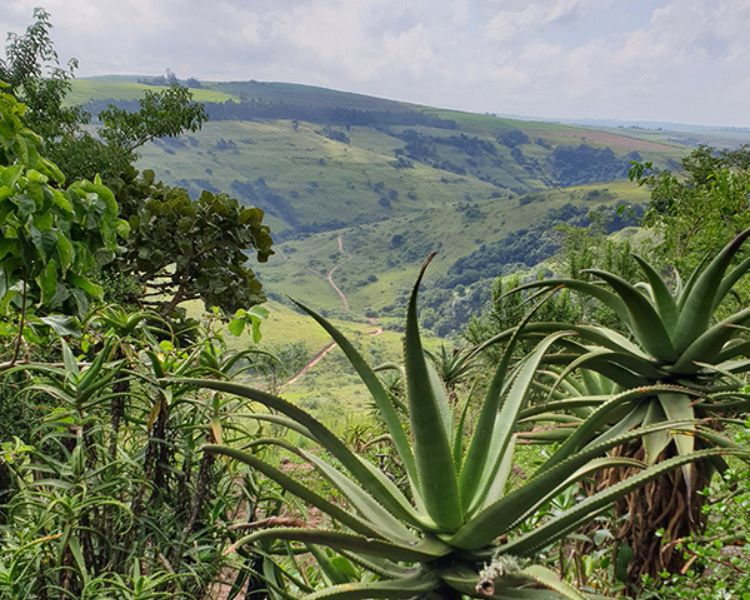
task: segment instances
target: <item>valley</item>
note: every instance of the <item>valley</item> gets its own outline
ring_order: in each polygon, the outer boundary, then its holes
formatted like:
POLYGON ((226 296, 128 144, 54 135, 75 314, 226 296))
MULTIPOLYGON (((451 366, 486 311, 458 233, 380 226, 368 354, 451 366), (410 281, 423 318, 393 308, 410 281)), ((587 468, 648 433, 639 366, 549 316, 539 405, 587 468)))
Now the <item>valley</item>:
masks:
MULTIPOLYGON (((587 224, 590 211, 599 211, 614 230, 629 223, 615 217, 612 206, 638 207, 647 201, 647 193, 625 179, 632 160, 651 161, 658 167, 673 168, 689 148, 676 133, 657 130, 580 127, 551 122, 520 120, 432 108, 303 85, 251 81, 203 84, 194 91, 196 99, 205 102, 210 121, 198 132, 156 141, 143 148, 141 164, 153 167, 165 182, 187 188, 194 196, 203 189, 230 194, 247 204, 262 207, 274 235, 276 254, 259 272, 270 297, 283 303, 286 296, 313 298, 318 309, 341 318, 362 320, 377 314, 386 328, 400 326, 403 300, 418 265, 430 251, 439 252, 426 288, 426 323, 442 336, 455 334, 487 299, 487 281, 508 271, 530 268, 554 254, 557 248, 555 224, 587 224), (346 307, 326 276, 335 268, 337 286, 348 298, 346 307), (346 241, 347 260, 339 250, 337 239, 346 241)), ((75 80, 72 98, 95 114, 110 102, 128 108, 147 89, 158 89, 121 76, 75 80)))

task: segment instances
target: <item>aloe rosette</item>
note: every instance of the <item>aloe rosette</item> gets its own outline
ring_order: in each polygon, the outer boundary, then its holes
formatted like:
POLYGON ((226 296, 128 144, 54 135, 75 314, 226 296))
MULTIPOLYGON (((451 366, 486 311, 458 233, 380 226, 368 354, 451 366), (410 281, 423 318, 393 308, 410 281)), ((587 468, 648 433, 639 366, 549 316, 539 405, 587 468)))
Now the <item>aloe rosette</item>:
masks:
MULTIPOLYGON (((347 500, 337 504, 246 449, 210 444, 205 449, 242 461, 329 517, 332 527, 272 527, 257 531, 237 541, 235 546, 270 547, 292 543, 311 550, 333 585, 321 590, 307 589, 305 599, 402 598, 459 598, 463 596, 502 599, 585 598, 552 571, 534 562, 540 552, 611 506, 613 502, 644 483, 690 462, 734 451, 713 449, 677 456, 650 468, 633 459, 605 457, 606 451, 646 433, 692 427, 691 420, 664 423, 583 445, 564 456, 557 454, 521 485, 510 485, 519 414, 523 410, 538 369, 551 345, 573 333, 565 330, 543 339, 530 354, 511 368, 511 355, 523 323, 512 336, 481 405, 470 409, 477 418, 468 420, 466 407, 451 401, 424 352, 417 320, 417 293, 424 267, 412 292, 408 307, 404 351, 409 427, 401 421, 391 398, 376 375, 354 347, 332 324, 306 306, 301 305, 334 339, 368 388, 407 474, 408 489, 401 490, 386 475, 350 450, 343 441, 306 411, 277 396, 240 384, 221 380, 183 379, 179 382, 248 398, 272 410, 272 420, 311 440, 322 452, 309 451, 280 439, 254 440, 252 446, 274 446, 308 461, 326 481, 347 500), (637 473, 548 519, 538 519, 539 511, 548 501, 599 469, 638 466, 637 473), (330 561, 317 549, 322 546, 358 565, 360 582, 332 576, 330 561)), ((277 597, 289 597, 274 583, 277 597)))
MULTIPOLYGON (((648 426, 675 419, 690 420, 697 424, 679 433, 662 430, 642 436, 638 444, 630 444, 630 455, 653 465, 663 457, 687 455, 700 448, 731 446, 731 442, 721 435, 722 420, 750 410, 750 396, 745 392, 742 377, 750 368, 750 340, 747 335, 750 308, 743 308, 719 320, 719 308, 750 268, 750 257, 731 265, 750 233, 746 229, 711 260, 704 260, 684 283, 676 272, 672 287, 653 265, 634 254, 645 280, 634 285, 613 274, 598 270, 587 271, 599 280, 594 282, 571 279, 550 279, 524 284, 510 294, 525 289, 551 290, 563 287, 601 302, 617 316, 623 333, 595 324, 533 323, 526 328, 525 335, 544 337, 562 331, 574 331, 574 335, 564 340, 560 351, 547 356, 548 363, 558 363, 557 380, 547 390, 547 401, 543 406, 524 409, 523 418, 531 419, 554 413, 574 413, 581 417, 597 411, 612 398, 607 394, 585 394, 585 385, 577 391, 569 387, 577 379, 595 376, 615 383, 627 399, 629 390, 650 386, 672 385, 677 387, 634 396, 605 418, 598 417, 599 428, 586 427, 557 451, 563 454, 592 439, 605 439, 634 428, 648 426), (580 434, 587 429, 589 438, 580 434)), ((719 457, 701 467, 683 466, 681 478, 674 475, 652 485, 662 486, 658 494, 648 491, 649 498, 631 499, 628 509, 639 532, 625 535, 636 548, 636 560, 642 572, 653 574, 664 568, 677 568, 681 558, 675 552, 667 556, 659 550, 660 540, 654 536, 657 529, 664 529, 670 539, 679 538, 700 527, 700 502, 695 493, 709 482, 713 468, 724 466, 719 457), (678 498, 672 495, 675 488, 682 490, 678 498)), ((556 433, 545 433, 552 439, 567 438, 571 428, 558 428, 556 433)), ((484 344, 509 339, 515 332, 507 330, 484 344)))

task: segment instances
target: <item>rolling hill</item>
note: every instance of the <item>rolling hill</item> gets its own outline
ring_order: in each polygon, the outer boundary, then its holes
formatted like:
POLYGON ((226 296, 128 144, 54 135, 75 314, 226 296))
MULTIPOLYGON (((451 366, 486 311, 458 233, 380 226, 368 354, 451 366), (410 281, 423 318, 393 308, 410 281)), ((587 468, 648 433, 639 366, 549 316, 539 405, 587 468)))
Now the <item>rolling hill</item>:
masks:
MULTIPOLYGON (((721 139, 721 132, 583 126, 506 118, 434 108, 298 84, 249 81, 245 82, 203 82, 194 97, 205 103, 210 119, 199 133, 161 140, 143 149, 141 164, 155 169, 160 178, 196 193, 203 189, 225 192, 264 209, 276 240, 277 255, 259 270, 269 293, 278 300, 287 295, 303 298, 332 315, 351 320, 381 318, 387 325, 399 323, 403 297, 420 263, 431 250, 440 252, 430 275, 426 300, 428 320, 443 336, 459 329, 488 296, 488 280, 515 268, 532 266, 556 251, 555 223, 585 224, 592 209, 607 212, 613 229, 629 224, 612 211, 617 204, 640 205, 647 200, 645 192, 625 180, 632 160, 652 160, 657 166, 674 168, 691 144, 721 139)), ((84 104, 93 115, 110 102, 133 108, 147 86, 133 77, 102 77, 75 81, 72 101, 84 104)))

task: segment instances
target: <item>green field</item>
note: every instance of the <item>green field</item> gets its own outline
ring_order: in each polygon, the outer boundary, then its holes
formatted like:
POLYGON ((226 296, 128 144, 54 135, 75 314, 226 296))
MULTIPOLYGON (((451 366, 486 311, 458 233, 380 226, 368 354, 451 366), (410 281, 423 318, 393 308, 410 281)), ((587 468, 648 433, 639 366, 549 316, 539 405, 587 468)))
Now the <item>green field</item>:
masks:
MULTIPOLYGON (((135 78, 110 76, 97 77, 73 80, 71 93, 65 98, 70 105, 82 104, 94 100, 134 100, 142 98, 145 90, 159 91, 165 89, 164 86, 155 86, 138 83, 135 78)), ((223 102, 228 100, 235 101, 239 99, 236 95, 213 89, 195 89, 192 94, 195 100, 201 102, 223 102)))
MULTIPOLYGON (((155 169, 158 177, 198 195, 202 189, 225 192, 264 209, 276 241, 276 255, 257 269, 271 298, 297 297, 332 316, 366 326, 365 317, 377 318, 387 327, 399 327, 406 294, 424 257, 431 251, 439 252, 424 284, 427 290, 455 269, 460 260, 544 221, 551 212, 569 204, 590 209, 622 203, 646 203, 648 192, 623 178, 633 158, 673 169, 688 150, 665 131, 584 127, 541 121, 518 120, 421 106, 300 84, 251 82, 207 82, 194 95, 212 111, 229 99, 230 106, 272 111, 274 118, 212 119, 199 132, 158 141, 143 148, 139 165, 155 169), (348 296, 348 310, 326 277, 335 266, 334 283, 348 296)), ((74 81, 75 102, 136 99, 148 87, 133 77, 104 77, 74 81)), ((500 259, 495 270, 484 268, 481 280, 468 287, 442 288, 442 300, 457 307, 472 292, 509 266, 500 259)), ((298 328, 316 347, 323 338, 300 323, 298 328)))

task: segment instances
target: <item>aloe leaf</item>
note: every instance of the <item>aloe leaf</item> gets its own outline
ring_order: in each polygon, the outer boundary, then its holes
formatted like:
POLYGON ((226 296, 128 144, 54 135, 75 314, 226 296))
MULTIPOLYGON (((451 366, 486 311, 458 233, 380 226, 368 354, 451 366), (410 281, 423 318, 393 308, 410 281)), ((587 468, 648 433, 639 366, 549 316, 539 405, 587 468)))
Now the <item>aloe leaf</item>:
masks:
POLYGON ((718 288, 714 302, 713 309, 715 310, 734 286, 743 276, 747 274, 750 269, 750 257, 748 257, 743 260, 723 278, 718 288))
POLYGON ((550 288, 559 287, 565 287, 572 290, 595 298, 601 302, 616 313, 626 324, 630 324, 630 317, 626 307, 621 298, 609 291, 598 285, 584 281, 575 279, 546 279, 521 285, 504 294, 503 297, 527 289, 542 287, 550 288))
MULTIPOLYGON (((650 466, 656 463, 660 455, 669 444, 670 440, 669 432, 665 430, 660 430, 644 435, 642 441, 645 454, 645 463, 650 466)), ((656 401, 649 402, 642 422, 644 426, 652 425, 666 420, 666 415, 661 407, 661 403, 656 401)))
POLYGON ((363 600, 380 598, 398 600, 419 597, 436 589, 440 584, 440 580, 434 575, 427 573, 421 573, 409 577, 405 577, 400 579, 335 586, 303 597, 302 600, 363 600))
POLYGON ((729 343, 723 347, 716 357, 716 362, 721 363, 739 356, 747 356, 750 352, 750 341, 737 340, 732 343, 729 343))
MULTIPOLYGON (((501 546, 497 551, 522 556, 527 556, 555 542, 577 527, 582 522, 587 521, 594 515, 607 508, 615 501, 648 482, 661 476, 677 467, 707 458, 736 453, 726 449, 709 449, 671 458, 611 486, 587 498, 530 532, 501 546)), ((747 450, 737 454, 750 455, 747 450)))
POLYGON ((385 476, 368 468, 337 436, 304 410, 274 395, 240 384, 228 381, 206 379, 178 378, 164 381, 220 391, 253 400, 296 421, 311 432, 319 443, 335 457, 366 490, 396 516, 413 525, 420 526, 422 522, 415 513, 413 508, 402 494, 394 492, 395 488, 385 476))
POLYGON ((470 500, 469 511, 474 511, 482 503, 503 460, 505 453, 513 435, 515 425, 518 419, 518 413, 524 406, 540 363, 551 345, 564 336, 570 333, 564 331, 549 336, 543 340, 521 364, 518 368, 509 391, 504 395, 495 418, 489 445, 483 462, 477 487, 466 489, 472 495, 465 499, 470 500))
MULTIPOLYGON (((691 419, 695 417, 695 413, 693 405, 694 400, 683 394, 659 394, 658 397, 662 408, 668 420, 691 419)), ((695 428, 693 427, 685 433, 677 432, 673 434, 674 441, 679 455, 687 455, 694 451, 695 447, 695 428)), ((689 464, 682 467, 683 475, 687 484, 688 495, 692 493, 692 489, 693 465, 689 464)))
POLYGON ((574 410, 580 408, 586 408, 599 406, 610 399, 610 395, 584 396, 536 405, 525 409, 519 413, 519 418, 525 419, 550 411, 559 411, 574 410))
POLYGON ((681 392, 695 396, 700 396, 699 392, 675 386, 662 384, 628 390, 616 396, 596 409, 576 431, 558 449, 545 464, 545 468, 557 464, 579 449, 593 437, 601 427, 607 424, 613 410, 618 408, 624 404, 661 393, 681 392))
POLYGON ((323 317, 300 302, 294 301, 299 307, 319 323, 331 336, 344 353, 368 389, 385 424, 392 438, 405 469, 413 486, 412 492, 418 491, 418 475, 414 458, 408 439, 388 393, 375 373, 359 353, 342 333, 323 317))
MULTIPOLYGON (((643 377, 620 365, 605 358, 597 359, 599 357, 594 357, 585 364, 586 368, 595 371, 625 389, 637 387, 643 384, 643 377)), ((572 361, 577 359, 580 354, 555 353, 549 355, 545 358, 544 363, 550 365, 567 365, 572 361)))
POLYGON ((244 463, 263 474, 277 483, 287 490, 358 533, 375 537, 383 537, 381 533, 370 523, 346 511, 337 505, 330 502, 303 484, 288 476, 279 470, 251 454, 243 451, 226 446, 209 444, 203 447, 204 451, 216 453, 231 457, 244 463))
MULTIPOLYGON (((460 494, 465 509, 476 502, 476 493, 479 488, 486 465, 493 440, 497 439, 497 428, 498 418, 503 405, 504 392, 508 382, 508 372, 517 341, 535 313, 543 304, 546 299, 536 304, 528 313, 517 327, 512 330, 507 346, 495 371, 481 408, 459 477, 460 494)), ((509 438, 505 437, 501 444, 507 444, 509 438)), ((557 340, 563 337, 557 330, 557 340)))
POLYGON ((699 275, 687 295, 680 309, 680 314, 675 332, 674 342, 676 349, 680 352, 684 351, 695 338, 708 328, 723 276, 732 258, 750 234, 750 228, 741 233, 720 252, 699 275))
POLYGON ((568 583, 563 581, 556 573, 540 565, 531 565, 520 571, 519 575, 530 579, 558 593, 564 598, 571 600, 588 600, 584 596, 568 583))
POLYGON ((404 353, 409 413, 421 496, 428 513, 438 526, 451 531, 459 526, 462 520, 461 504, 455 466, 451 452, 450 437, 442 425, 445 399, 436 397, 431 383, 420 336, 417 315, 417 302, 418 290, 427 267, 434 254, 424 262, 412 291, 408 306, 405 332, 404 353))
MULTIPOLYGON (((695 399, 681 393, 662 393, 658 395, 661 406, 668 420, 687 420, 695 418, 695 413, 693 405, 695 399)), ((679 454, 687 454, 693 451, 695 446, 694 439, 694 434, 688 433, 675 433, 674 438, 679 454)))
POLYGON ((258 531, 244 537, 233 544, 233 548, 255 543, 262 540, 280 540, 295 541, 307 544, 315 544, 329 547, 335 550, 347 550, 371 556, 398 561, 409 561, 424 562, 436 559, 448 553, 450 548, 434 540, 425 540, 419 544, 410 546, 392 543, 384 540, 331 530, 287 527, 276 527, 258 531))
POLYGON ((270 438, 254 440, 252 445, 276 445, 296 454, 316 467, 328 481, 341 491, 349 500, 352 505, 381 536, 387 539, 397 540, 399 543, 412 544, 418 543, 419 539, 415 535, 356 484, 332 466, 312 453, 303 450, 283 440, 270 438))
POLYGON ((383 559, 370 557, 366 559, 361 555, 348 551, 341 551, 340 553, 352 562, 369 571, 387 579, 392 579, 411 576, 417 574, 419 567, 408 567, 383 559))
POLYGON ((541 444, 560 443, 564 441, 573 433, 574 429, 566 427, 556 427, 556 428, 522 432, 518 434, 520 440, 521 440, 525 443, 535 444, 537 443, 541 444))
POLYGON ((556 392, 558 385, 577 369, 585 369, 595 371, 600 368, 620 367, 625 371, 632 373, 641 380, 657 380, 666 375, 657 369, 650 363, 640 358, 627 353, 615 352, 601 348, 596 348, 570 362, 561 373, 557 381, 551 389, 556 392))
POLYGON ((496 475, 492 481, 484 499, 481 508, 493 503, 505 495, 509 479, 512 469, 515 452, 516 436, 512 436, 510 441, 505 451, 496 475))
MULTIPOLYGON (((672 373, 685 374, 692 374, 696 372, 696 362, 714 362, 723 347, 729 340, 738 333, 736 326, 750 320, 750 307, 736 313, 711 327, 692 341, 688 347, 684 350, 676 363, 667 369, 672 373)), ((716 362, 723 362, 720 357, 716 362)))
POLYGON ((442 427, 449 440, 453 438, 453 411, 449 405, 447 391, 443 382, 438 374, 436 369, 432 361, 425 361, 428 375, 428 380, 432 390, 440 414, 442 427))
POLYGON ((518 424, 531 422, 536 423, 549 423, 572 424, 578 424, 582 422, 582 419, 578 416, 566 414, 550 412, 544 412, 536 415, 536 416, 518 420, 518 424))
POLYGON ((477 588, 482 578, 476 569, 459 566, 442 569, 440 575, 442 580, 452 588, 472 598, 477 597, 493 600, 560 600, 560 596, 554 592, 523 587, 529 584, 525 580, 516 576, 502 576, 492 581, 494 589, 492 590, 482 586, 482 591, 478 592, 477 588))
POLYGON ((710 253, 705 253, 695 268, 691 273, 688 279, 682 287, 681 292, 677 300, 678 309, 680 312, 697 280, 701 274, 703 269, 711 257, 710 253))
POLYGON ((349 578, 342 573, 333 563, 324 550, 314 545, 309 545, 307 547, 315 561, 326 584, 327 585, 344 584, 349 582, 349 578))
POLYGON ((252 419, 258 421, 263 421, 282 426, 303 436, 314 441, 317 441, 314 435, 306 428, 300 425, 294 420, 278 415, 271 413, 266 414, 258 413, 247 414, 246 418, 252 419))
POLYGON ((664 323, 655 309, 646 297, 625 280, 608 272, 596 269, 590 269, 585 272, 593 274, 607 282, 621 298, 629 315, 630 329, 650 354, 660 360, 672 362, 677 356, 670 335, 664 323))
POLYGON ((464 449, 463 443, 466 436, 466 427, 469 411, 476 387, 474 384, 469 392, 462 407, 458 424, 454 433, 453 446, 453 457, 456 467, 460 472, 462 468, 463 455, 464 449))
POLYGON ((661 429, 677 428, 686 424, 670 422, 646 428, 640 428, 601 442, 589 444, 582 450, 568 457, 563 461, 547 468, 543 468, 521 487, 514 490, 493 504, 480 511, 457 532, 449 541, 451 545, 469 550, 483 547, 491 543, 493 539, 507 531, 526 515, 532 513, 545 498, 563 482, 588 462, 603 455, 607 450, 637 438, 649 432, 661 429))
POLYGON ((654 268, 653 266, 637 254, 633 254, 633 258, 637 261, 639 265, 649 282, 659 314, 668 332, 672 334, 676 325, 679 314, 675 300, 664 280, 654 268))
POLYGON ((608 389, 604 390, 602 387, 604 381, 609 382, 609 381, 596 372, 581 368, 580 375, 585 385, 585 389, 591 394, 606 394, 612 391, 608 389))

